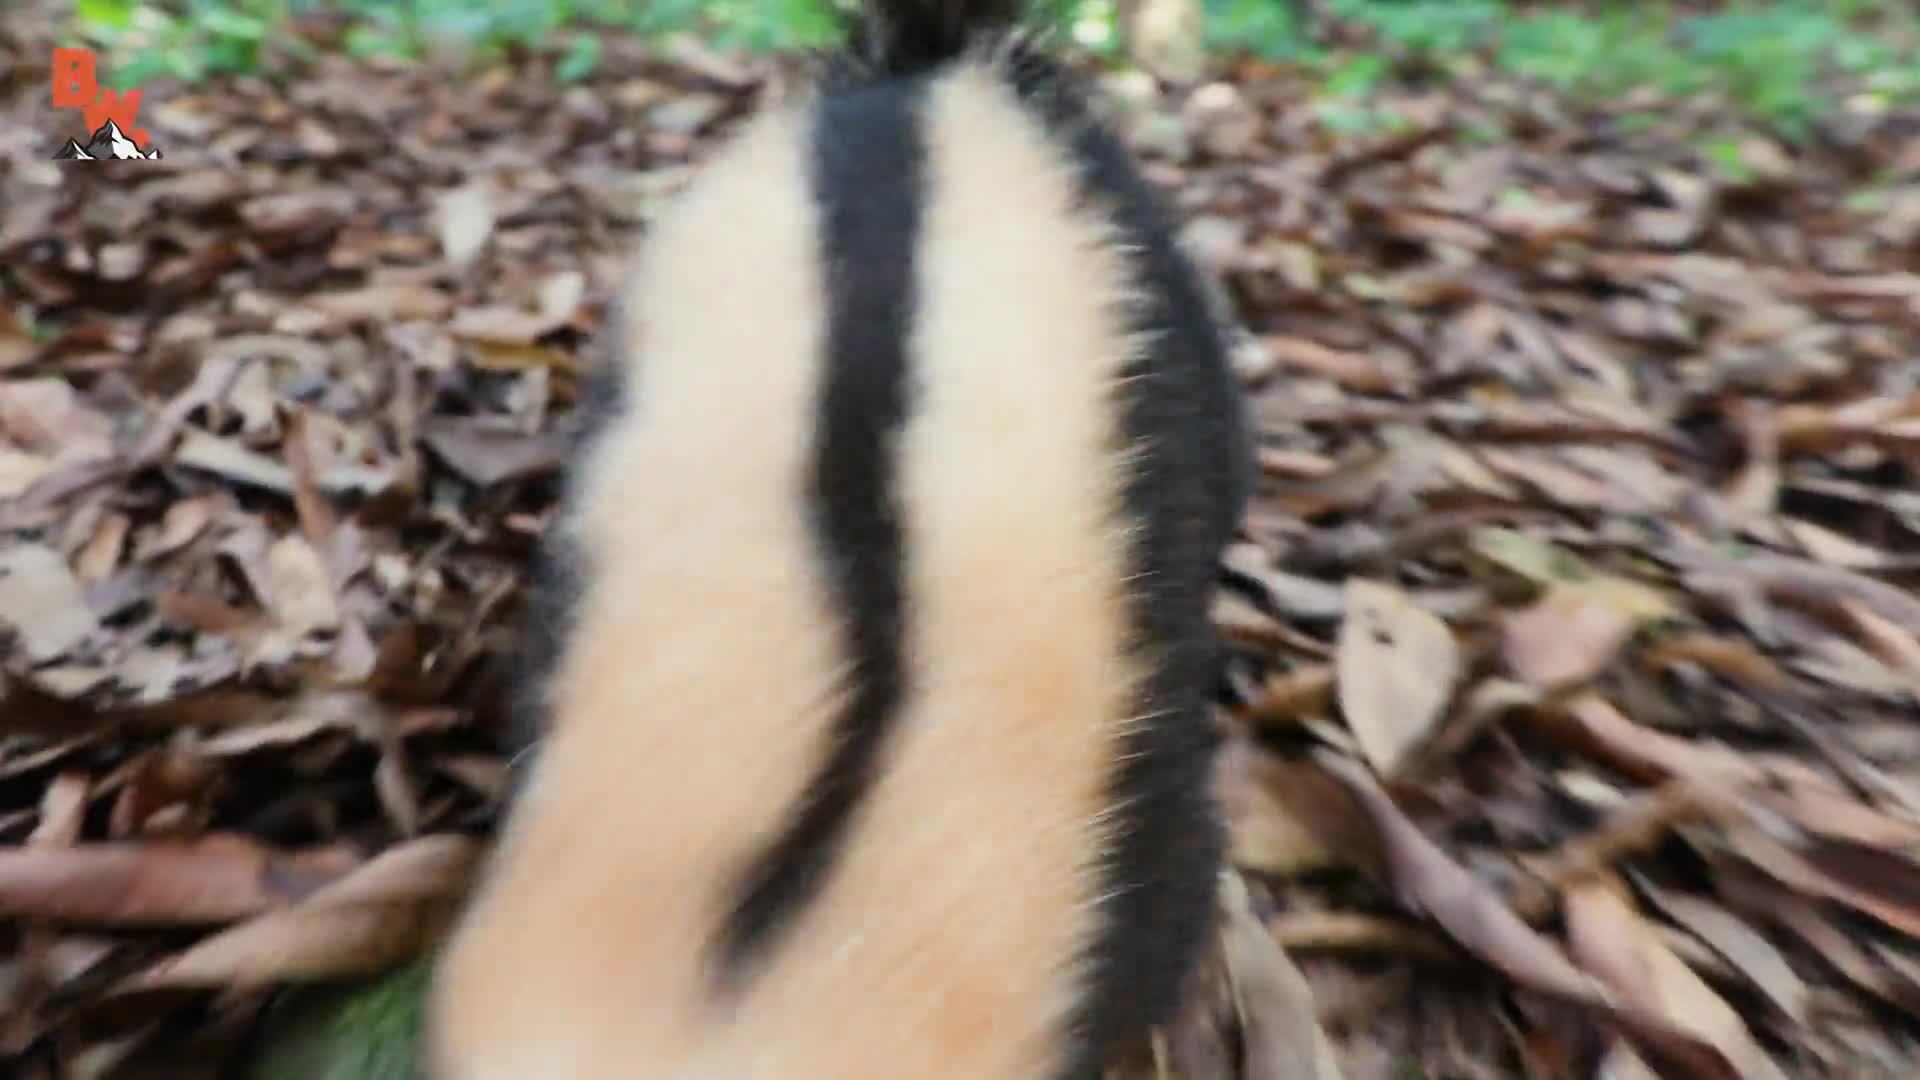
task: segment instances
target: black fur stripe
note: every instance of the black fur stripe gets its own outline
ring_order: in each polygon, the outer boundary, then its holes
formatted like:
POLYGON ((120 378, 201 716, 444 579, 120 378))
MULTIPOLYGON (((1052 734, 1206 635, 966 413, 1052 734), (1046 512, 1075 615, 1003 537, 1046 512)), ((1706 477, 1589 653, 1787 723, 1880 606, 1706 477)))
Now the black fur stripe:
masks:
POLYGON ((895 491, 895 438, 908 412, 907 347, 913 312, 913 267, 921 214, 922 170, 917 87, 894 84, 825 97, 814 116, 812 155, 814 195, 819 205, 828 312, 824 382, 819 407, 819 435, 809 495, 820 556, 838 610, 844 613, 845 652, 852 660, 848 700, 836 721, 834 744, 820 765, 804 802, 776 840, 750 864, 718 944, 722 983, 734 984, 774 947, 780 934, 820 890, 876 774, 878 759, 904 693, 902 548, 895 491))

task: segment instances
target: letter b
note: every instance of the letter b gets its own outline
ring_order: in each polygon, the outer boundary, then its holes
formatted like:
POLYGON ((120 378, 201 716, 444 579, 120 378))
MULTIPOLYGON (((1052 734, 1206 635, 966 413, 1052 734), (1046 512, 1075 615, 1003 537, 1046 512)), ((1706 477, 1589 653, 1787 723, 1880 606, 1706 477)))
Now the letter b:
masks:
POLYGON ((54 108, 82 108, 94 105, 99 93, 99 87, 95 77, 96 63, 94 53, 89 49, 56 47, 54 53, 51 68, 51 102, 54 108))

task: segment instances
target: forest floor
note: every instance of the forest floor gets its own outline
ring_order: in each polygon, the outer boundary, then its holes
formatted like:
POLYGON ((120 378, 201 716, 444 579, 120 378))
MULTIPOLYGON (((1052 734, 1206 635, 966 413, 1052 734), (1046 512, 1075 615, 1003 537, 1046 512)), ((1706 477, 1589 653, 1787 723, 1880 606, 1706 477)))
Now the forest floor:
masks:
MULTIPOLYGON (((1295 969, 1349 1079, 1632 1076, 1910 1077, 1920 1042, 1920 131, 1914 115, 1840 115, 1799 147, 1746 127, 1725 104, 1644 97, 1586 107, 1504 82, 1382 89, 1355 108, 1315 101, 1289 72, 1243 64, 1178 94, 1114 79, 1116 113, 1244 327, 1237 357, 1261 434, 1261 488, 1217 607, 1233 649, 1223 787, 1237 868, 1218 954, 1159 1062, 1180 1077, 1302 1078, 1295 969)), ((146 89, 138 120, 166 155, 159 162, 55 163, 51 153, 84 123, 49 104, 50 25, 23 14, 0 28, 0 1056, 6 1076, 217 1076, 275 988, 395 970, 432 945, 466 885, 504 771, 499 700, 528 551, 547 520, 573 394, 633 236, 709 146, 793 70, 765 60, 609 43, 597 74, 569 85, 539 58, 463 76, 375 61, 285 59, 287 76, 146 89)))

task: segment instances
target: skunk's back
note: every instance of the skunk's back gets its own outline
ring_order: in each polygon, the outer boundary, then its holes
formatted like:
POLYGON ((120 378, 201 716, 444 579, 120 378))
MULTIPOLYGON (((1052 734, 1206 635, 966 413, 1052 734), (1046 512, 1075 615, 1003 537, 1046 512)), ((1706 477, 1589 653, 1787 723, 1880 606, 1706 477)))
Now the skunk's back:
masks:
POLYGON ((1237 521, 1245 468, 1237 399, 1198 285, 1143 182, 1056 71, 1012 40, 1011 6, 894 2, 873 7, 856 46, 863 60, 812 97, 757 118, 652 228, 622 299, 608 375, 616 386, 571 475, 565 511, 544 554, 560 617, 537 647, 536 703, 550 730, 438 971, 430 1021, 436 1073, 445 1080, 605 1077, 994 1080, 1092 1076, 1113 1039, 1165 1018, 1210 919, 1222 838, 1209 795, 1213 645, 1206 614, 1216 559, 1237 521))

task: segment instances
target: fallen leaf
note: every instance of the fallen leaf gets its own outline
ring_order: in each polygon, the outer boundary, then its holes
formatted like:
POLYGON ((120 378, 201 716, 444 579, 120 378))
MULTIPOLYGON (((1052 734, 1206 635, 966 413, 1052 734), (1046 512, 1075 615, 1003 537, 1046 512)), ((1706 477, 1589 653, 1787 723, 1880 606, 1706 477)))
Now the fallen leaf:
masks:
POLYGON ((1224 911, 1223 945, 1244 1039, 1244 1074, 1247 1080, 1340 1080, 1342 1075, 1327 1037, 1317 1021, 1313 994, 1299 971, 1273 941, 1250 908, 1244 885, 1236 874, 1222 874, 1221 892, 1224 911))
POLYGON ((278 981, 303 981, 376 974, 414 957, 424 945, 445 933, 478 854, 472 842, 462 836, 422 837, 394 847, 312 891, 292 905, 261 913, 133 976, 119 987, 121 992, 192 986, 258 986, 278 981))
POLYGON ((1220 799, 1226 820, 1230 844, 1229 859, 1237 866, 1262 873, 1293 874, 1333 865, 1339 861, 1317 838, 1312 828, 1294 819, 1286 802, 1275 794, 1309 768, 1276 760, 1253 749, 1245 740, 1234 740, 1223 754, 1220 768, 1220 799))
POLYGON ((552 433, 530 436, 477 423, 462 423, 450 419, 436 421, 422 431, 422 440, 429 449, 471 483, 484 487, 552 472, 559 467, 570 444, 565 433, 552 433))
POLYGON ((1787 1076, 1759 1046, 1739 1014, 1666 947, 1627 902, 1617 884, 1596 879, 1569 889, 1565 901, 1570 948, 1581 964, 1604 979, 1613 991, 1649 1012, 1665 1018, 1720 1050, 1744 1080, 1787 1080, 1787 1076))
POLYGON ((1672 613, 1672 604, 1657 592, 1619 579, 1605 578, 1555 584, 1530 608, 1508 616, 1503 627, 1503 654, 1516 677, 1540 689, 1557 690, 1587 682, 1609 666, 1638 628, 1672 613))
POLYGON ((468 184, 445 194, 438 199, 435 207, 439 240, 445 261, 457 271, 463 271, 470 266, 484 248, 495 227, 495 214, 490 190, 484 184, 468 184))
POLYGON ((1401 590, 1379 583, 1350 578, 1346 588, 1346 617, 1341 627, 1337 663, 1341 710, 1371 764, 1382 776, 1394 776, 1412 750, 1427 738, 1450 698, 1461 670, 1457 644, 1445 623, 1412 603, 1401 590))
POLYGON ((332 631, 339 627, 340 617, 331 576, 313 547, 303 537, 288 535, 274 542, 267 551, 266 560, 268 590, 266 598, 283 632, 295 640, 317 631, 332 631))
POLYGON ((38 544, 18 544, 0 550, 0 623, 10 628, 22 642, 27 656, 36 663, 56 659, 85 642, 99 630, 99 622, 86 601, 82 586, 58 552, 38 544))
POLYGON ((325 847, 283 854, 240 836, 212 835, 190 843, 151 843, 86 844, 56 849, 0 849, 0 912, 10 916, 115 925, 187 926, 244 917, 299 898, 360 864, 360 856, 345 847, 325 847))
POLYGON ((1807 1022, 1810 989, 1781 954, 1764 936, 1723 908, 1698 897, 1658 888, 1643 877, 1636 877, 1636 884, 1665 914, 1712 946, 1789 1018, 1799 1024, 1807 1022))

